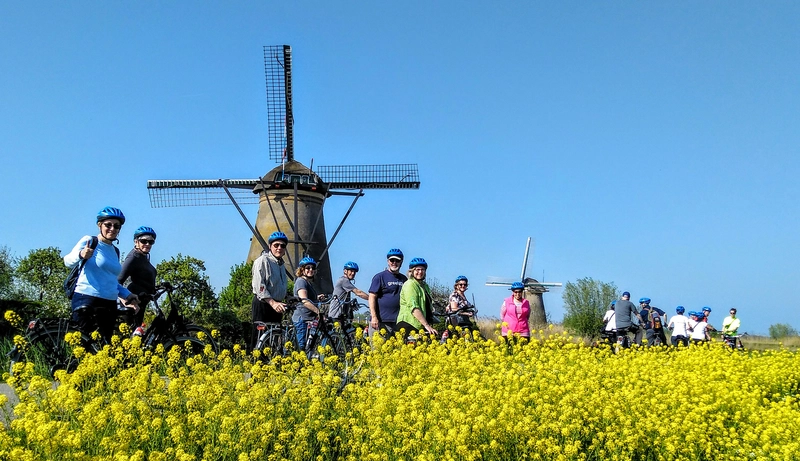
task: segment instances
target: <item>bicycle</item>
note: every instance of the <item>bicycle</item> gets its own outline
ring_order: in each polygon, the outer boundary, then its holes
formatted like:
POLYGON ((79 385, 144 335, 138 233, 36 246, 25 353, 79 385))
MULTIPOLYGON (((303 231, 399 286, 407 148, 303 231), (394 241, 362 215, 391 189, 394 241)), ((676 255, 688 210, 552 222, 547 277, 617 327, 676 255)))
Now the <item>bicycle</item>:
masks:
POLYGON ((290 355, 293 350, 298 350, 295 328, 291 320, 292 313, 300 301, 299 298, 292 297, 285 300, 286 310, 283 315, 281 322, 266 322, 258 321, 254 322, 258 336, 253 348, 254 351, 258 350, 266 357, 273 358, 273 357, 290 355))
POLYGON ((460 328, 461 335, 468 341, 474 340, 474 332, 478 332, 480 339, 484 339, 482 335, 475 319, 476 319, 478 310, 475 306, 465 306, 451 312, 449 311, 442 315, 436 313, 435 316, 440 318, 444 317, 444 328, 442 334, 442 342, 446 341, 447 337, 458 333, 460 328))
POLYGON ((736 335, 728 335, 723 333, 722 338, 724 345, 734 350, 739 350, 744 351, 745 349, 741 341, 742 336, 747 336, 747 333, 740 334, 736 335))
MULTIPOLYGON (((10 373, 14 375, 14 365, 19 362, 34 362, 38 373, 54 377, 57 370, 74 371, 79 362, 75 354, 76 347, 80 347, 90 354, 96 354, 103 346, 105 341, 95 341, 89 333, 80 330, 77 324, 70 319, 56 318, 37 318, 29 322, 25 334, 25 346, 15 345, 9 353, 10 361, 10 373), (72 346, 66 339, 67 335, 78 335, 72 346)), ((185 347, 187 340, 190 346, 186 351, 189 356, 204 352, 206 344, 210 344, 214 351, 218 353, 218 346, 206 329, 187 320, 171 302, 171 292, 175 290, 169 283, 164 282, 157 287, 157 291, 152 297, 152 309, 156 314, 155 319, 142 335, 142 348, 154 348, 161 343, 167 352, 174 346, 185 347), (158 298, 166 293, 172 309, 166 316, 158 304, 158 298)), ((133 309, 124 308, 117 311, 118 319, 125 319, 131 316, 133 309)))
POLYGON ((342 359, 346 358, 346 354, 358 346, 360 341, 357 337, 357 329, 352 322, 354 312, 362 308, 367 308, 364 304, 355 299, 341 303, 342 314, 338 319, 332 319, 327 316, 327 308, 330 303, 320 303, 320 314, 314 321, 310 322, 309 333, 307 338, 305 350, 309 358, 317 358, 324 362, 324 354, 319 353, 320 348, 331 347, 334 353, 342 359))

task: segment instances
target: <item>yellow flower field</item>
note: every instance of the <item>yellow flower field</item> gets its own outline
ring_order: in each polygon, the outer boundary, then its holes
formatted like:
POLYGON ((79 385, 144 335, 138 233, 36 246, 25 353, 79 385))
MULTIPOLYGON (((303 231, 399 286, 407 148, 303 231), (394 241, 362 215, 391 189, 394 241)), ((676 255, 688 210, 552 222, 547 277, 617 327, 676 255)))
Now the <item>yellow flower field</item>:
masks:
POLYGON ((468 342, 450 339, 446 345, 424 341, 412 347, 394 339, 357 350, 341 364, 334 359, 308 361, 300 354, 267 364, 238 350, 185 359, 177 351, 144 353, 137 346, 138 339, 119 341, 96 356, 85 356, 75 374, 60 374, 55 390, 49 381, 33 375, 31 366, 9 379, 22 400, 14 407, 15 417, 0 434, 0 459, 27 460, 335 460, 511 460, 515 459, 570 460, 744 460, 794 460, 800 452, 800 359, 792 352, 734 353, 716 344, 679 350, 663 348, 639 349, 613 354, 607 349, 582 346, 563 335, 511 344, 501 341, 468 342))

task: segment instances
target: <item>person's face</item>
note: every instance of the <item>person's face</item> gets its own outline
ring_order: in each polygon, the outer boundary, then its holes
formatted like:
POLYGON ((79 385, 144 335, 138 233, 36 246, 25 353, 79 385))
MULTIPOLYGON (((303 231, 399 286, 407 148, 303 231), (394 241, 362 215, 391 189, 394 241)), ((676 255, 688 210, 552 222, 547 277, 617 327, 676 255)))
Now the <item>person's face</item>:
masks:
POLYGON ((286 249, 286 243, 282 241, 274 241, 270 246, 270 250, 273 256, 279 258, 285 255, 286 249))
POLYGON ((389 270, 392 272, 398 272, 400 269, 402 265, 403 260, 400 258, 396 257, 392 257, 387 260, 389 270))
POLYGON ((426 275, 426 268, 422 266, 418 266, 412 269, 412 277, 413 277, 417 280, 424 280, 426 275))
POLYGON ((97 223, 100 230, 102 237, 108 240, 116 240, 119 233, 122 225, 120 221, 116 219, 108 219, 97 223))
POLYGON ((355 278, 356 272, 355 270, 351 269, 344 269, 344 274, 347 279, 352 280, 355 278))
POLYGON ((463 280, 461 281, 459 281, 456 285, 459 290, 459 291, 464 292, 468 289, 468 282, 463 280))
POLYGON ((316 271, 316 266, 310 264, 303 267, 303 273, 304 277, 310 278, 313 277, 316 271))
POLYGON ((523 290, 514 290, 512 291, 514 299, 521 300, 523 297, 523 290))
POLYGON ((136 243, 136 248, 141 252, 147 254, 150 252, 155 242, 155 240, 152 236, 148 235, 144 235, 137 238, 136 243))
POLYGON ((730 311, 730 316, 735 318, 736 316, 736 311, 732 311, 734 310, 730 311))

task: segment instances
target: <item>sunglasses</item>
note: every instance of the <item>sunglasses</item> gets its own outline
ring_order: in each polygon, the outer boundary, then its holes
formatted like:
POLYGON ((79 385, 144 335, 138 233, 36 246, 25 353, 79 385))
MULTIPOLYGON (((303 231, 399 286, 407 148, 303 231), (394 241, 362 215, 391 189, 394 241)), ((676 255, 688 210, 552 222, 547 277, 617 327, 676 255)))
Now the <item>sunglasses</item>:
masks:
POLYGON ((457 286, 462 287, 466 287, 469 285, 465 283, 460 283, 458 284, 457 285, 457 286))
POLYGON ((392 258, 387 261, 391 262, 389 263, 402 264, 402 259, 392 258))
POLYGON ((142 244, 154 245, 155 241, 156 240, 150 239, 139 239, 138 241, 142 244))
POLYGON ((114 223, 105 222, 101 224, 103 225, 102 226, 107 229, 114 229, 118 230, 121 229, 122 225, 118 223, 114 223))
POLYGON ((524 291, 520 290, 513 290, 513 293, 518 294, 520 294, 524 291))
POLYGON ((314 270, 318 269, 314 266, 308 266, 304 267, 304 270, 314 270))
POLYGON ((272 246, 274 248, 286 248, 287 245, 283 243, 273 243, 272 246))

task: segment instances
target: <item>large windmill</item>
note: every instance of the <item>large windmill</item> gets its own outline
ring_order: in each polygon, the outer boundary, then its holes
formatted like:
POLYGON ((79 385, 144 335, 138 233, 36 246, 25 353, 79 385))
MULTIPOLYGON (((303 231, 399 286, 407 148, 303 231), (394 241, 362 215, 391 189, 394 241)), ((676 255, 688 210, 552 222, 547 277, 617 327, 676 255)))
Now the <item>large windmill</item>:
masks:
POLYGON ((318 288, 325 294, 333 290, 328 250, 364 189, 418 189, 420 184, 417 164, 353 165, 319 166, 315 170, 296 161, 293 148, 292 71, 291 47, 287 45, 264 47, 269 135, 269 158, 279 164, 264 175, 255 179, 165 180, 149 180, 147 185, 152 207, 189 206, 233 204, 256 237, 251 240, 248 261, 254 260, 267 248, 264 237, 277 230, 283 231, 291 238, 287 250, 287 272, 293 277, 296 263, 306 254, 319 261, 317 276, 318 288), (330 240, 326 236, 323 209, 326 199, 334 195, 352 196, 354 200, 330 240), (254 227, 248 219, 238 203, 258 203, 259 209, 254 227))
POLYGON ((497 277, 487 277, 486 286, 499 286, 510 287, 513 282, 521 281, 525 287, 524 293, 525 297, 529 301, 531 309, 531 323, 534 325, 542 325, 546 323, 546 312, 544 308, 543 297, 543 293, 548 292, 550 288, 561 287, 563 283, 557 282, 540 282, 532 278, 526 277, 526 273, 531 244, 531 237, 528 237, 523 261, 521 274, 519 279, 513 279, 497 277))

